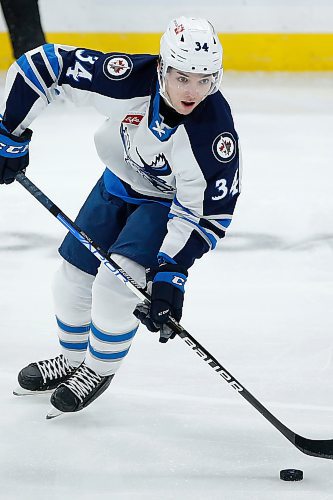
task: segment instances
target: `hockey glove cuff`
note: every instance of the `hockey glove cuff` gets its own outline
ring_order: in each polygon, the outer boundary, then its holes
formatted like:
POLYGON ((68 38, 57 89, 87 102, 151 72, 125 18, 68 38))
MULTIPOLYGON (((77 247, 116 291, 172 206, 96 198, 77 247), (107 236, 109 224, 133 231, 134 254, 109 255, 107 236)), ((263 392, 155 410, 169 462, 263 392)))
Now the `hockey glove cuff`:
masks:
POLYGON ((155 332, 160 331, 160 342, 165 343, 170 338, 174 338, 175 334, 167 325, 170 316, 177 321, 181 320, 184 297, 184 289, 188 274, 185 268, 177 264, 163 263, 157 268, 150 269, 147 274, 148 287, 151 281, 151 300, 150 307, 146 304, 139 304, 134 312, 136 316, 149 330, 155 332))
POLYGON ((16 136, 8 132, 0 121, 0 184, 9 184, 13 182, 18 172, 25 170, 29 163, 29 144, 32 136, 32 132, 30 129, 26 129, 24 133, 19 137, 16 136))

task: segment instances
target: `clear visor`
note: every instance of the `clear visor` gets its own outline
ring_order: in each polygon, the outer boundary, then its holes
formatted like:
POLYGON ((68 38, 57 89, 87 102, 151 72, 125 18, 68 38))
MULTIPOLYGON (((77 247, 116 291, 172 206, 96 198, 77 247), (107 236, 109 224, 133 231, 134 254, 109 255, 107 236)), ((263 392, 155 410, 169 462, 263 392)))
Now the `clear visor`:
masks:
POLYGON ((192 73, 179 70, 169 66, 165 74, 165 87, 172 86, 172 88, 177 88, 178 90, 200 95, 204 96, 208 95, 216 84, 217 78, 217 74, 192 73))
POLYGON ((221 82, 223 71, 221 70, 212 74, 189 72, 177 69, 171 66, 165 67, 161 58, 159 64, 159 69, 158 74, 160 86, 160 93, 167 103, 172 106, 168 95, 171 90, 181 93, 188 93, 189 97, 194 97, 196 101, 197 99, 202 100, 209 95, 217 91, 221 82))

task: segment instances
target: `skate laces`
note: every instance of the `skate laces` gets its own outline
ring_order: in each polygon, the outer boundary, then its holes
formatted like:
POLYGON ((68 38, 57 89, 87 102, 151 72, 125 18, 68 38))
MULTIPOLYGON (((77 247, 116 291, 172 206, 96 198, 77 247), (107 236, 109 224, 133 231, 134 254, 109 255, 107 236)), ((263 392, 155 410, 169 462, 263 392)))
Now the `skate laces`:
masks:
POLYGON ((66 358, 61 354, 55 358, 47 360, 40 361, 36 363, 41 373, 43 378, 43 382, 45 383, 49 380, 56 379, 56 378, 68 375, 74 370, 69 364, 66 358))
POLYGON ((69 379, 60 385, 68 387, 79 399, 81 403, 85 397, 101 382, 103 378, 88 367, 86 365, 82 364, 73 374, 69 379))

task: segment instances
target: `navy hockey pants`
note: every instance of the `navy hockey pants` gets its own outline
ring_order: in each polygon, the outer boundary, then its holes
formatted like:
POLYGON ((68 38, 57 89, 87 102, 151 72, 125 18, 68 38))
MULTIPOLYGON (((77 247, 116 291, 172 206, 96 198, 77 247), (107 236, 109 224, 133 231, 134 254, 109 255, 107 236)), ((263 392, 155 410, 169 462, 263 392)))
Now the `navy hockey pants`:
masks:
MULTIPOLYGON (((111 194, 106 190, 103 177, 101 177, 91 192, 81 209, 75 221, 80 228, 98 245, 104 250, 122 255, 147 268, 157 265, 157 255, 167 231, 167 226, 169 207, 154 201, 145 201, 138 205, 130 204, 111 194)), ((100 261, 72 235, 68 233, 59 249, 60 255, 71 264, 89 274, 96 276, 100 261)))

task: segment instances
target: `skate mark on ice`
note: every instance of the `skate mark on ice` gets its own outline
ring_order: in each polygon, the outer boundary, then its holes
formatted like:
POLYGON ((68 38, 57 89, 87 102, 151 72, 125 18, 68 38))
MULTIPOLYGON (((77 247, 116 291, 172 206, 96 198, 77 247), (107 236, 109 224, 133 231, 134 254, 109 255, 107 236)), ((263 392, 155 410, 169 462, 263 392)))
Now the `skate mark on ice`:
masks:
POLYGON ((274 235, 263 233, 234 232, 236 233, 228 234, 226 238, 216 250, 226 252, 238 252, 259 251, 266 250, 270 251, 297 252, 304 252, 323 248, 327 247, 333 251, 333 234, 320 234, 314 235, 310 238, 306 238, 295 241, 289 241, 274 235))
POLYGON ((0 252, 5 252, 10 251, 10 252, 31 250, 50 249, 55 249, 59 246, 60 240, 57 238, 43 234, 36 233, 22 232, 13 232, 3 232, 0 242, 0 252))

